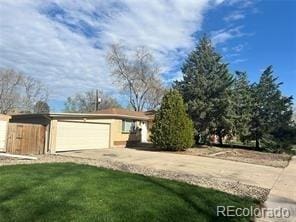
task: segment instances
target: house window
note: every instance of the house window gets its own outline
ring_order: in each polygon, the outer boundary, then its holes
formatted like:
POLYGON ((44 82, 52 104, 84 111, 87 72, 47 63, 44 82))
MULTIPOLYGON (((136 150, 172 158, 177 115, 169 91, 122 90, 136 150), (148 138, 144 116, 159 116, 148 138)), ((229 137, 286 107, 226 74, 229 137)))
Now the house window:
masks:
POLYGON ((122 132, 125 133, 135 133, 136 131, 135 121, 129 120, 123 120, 122 123, 122 132))

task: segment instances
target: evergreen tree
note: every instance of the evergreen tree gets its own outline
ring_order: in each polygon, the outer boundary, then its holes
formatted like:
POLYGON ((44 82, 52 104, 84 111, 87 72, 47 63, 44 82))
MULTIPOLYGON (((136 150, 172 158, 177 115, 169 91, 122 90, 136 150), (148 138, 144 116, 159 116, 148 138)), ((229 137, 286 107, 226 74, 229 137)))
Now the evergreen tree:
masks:
POLYGON ((157 112, 155 116, 154 124, 152 128, 152 141, 155 146, 167 150, 183 150, 192 146, 194 141, 193 134, 193 124, 187 115, 184 103, 182 97, 178 91, 174 90, 170 90, 163 98, 160 109, 157 112))
POLYGON ((38 101, 34 106, 34 113, 48 113, 50 112, 50 108, 48 104, 46 102, 42 101, 38 101))
POLYGON ((188 112, 194 123, 194 125, 199 142, 206 142, 210 134, 214 134, 218 135, 220 139, 220 143, 222 143, 222 138, 231 132, 232 125, 230 112, 231 110, 230 94, 231 90, 230 87, 233 82, 232 76, 229 72, 226 64, 222 62, 222 57, 216 52, 212 46, 210 39, 205 36, 200 39, 199 43, 186 60, 182 68, 183 76, 183 80, 175 82, 174 88, 178 89, 181 93, 185 102, 188 106, 188 112))
POLYGON ((245 142, 250 136, 249 126, 252 116, 252 112, 253 100, 252 96, 251 89, 246 72, 241 72, 237 71, 236 76, 234 82, 232 93, 232 97, 233 119, 233 133, 237 136, 239 137, 240 141, 245 142))
POLYGON ((260 147, 260 141, 267 147, 273 149, 281 145, 277 143, 280 129, 288 129, 292 122, 292 97, 287 97, 283 96, 280 90, 280 86, 283 83, 277 83, 278 78, 273 76, 272 66, 268 66, 261 76, 258 84, 253 86, 253 96, 255 100, 252 113, 253 114, 250 126, 250 130, 252 134, 252 136, 256 141, 256 148, 259 149, 260 147))

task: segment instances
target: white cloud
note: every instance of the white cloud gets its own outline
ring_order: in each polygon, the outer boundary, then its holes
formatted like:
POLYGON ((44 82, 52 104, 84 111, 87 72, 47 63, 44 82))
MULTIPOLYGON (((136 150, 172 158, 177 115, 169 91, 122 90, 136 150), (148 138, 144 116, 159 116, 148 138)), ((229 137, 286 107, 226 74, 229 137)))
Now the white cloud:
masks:
POLYGON ((1 32, 0 39, 1 54, 0 59, 0 67, 12 67, 41 80, 50 87, 50 92, 53 97, 64 97, 69 95, 78 89, 94 88, 96 85, 101 86, 108 90, 110 82, 108 77, 106 78, 105 68, 102 69, 99 64, 103 62, 103 54, 91 46, 88 40, 79 35, 74 34, 69 30, 60 24, 55 23, 44 16, 38 13, 36 1, 6 1, 1 3, 0 11, 1 17, 0 28, 1 32))
MULTIPOLYGON (((203 13, 213 5, 213 0, 165 0, 159 1, 149 0, 93 1, 83 1, 57 0, 48 1, 36 0, 1 0, 0 5, 0 45, 1 49, 0 56, 0 67, 12 67, 41 80, 48 85, 53 99, 62 99, 78 91, 97 87, 117 94, 117 89, 113 86, 105 60, 105 55, 108 45, 113 42, 121 42, 130 47, 144 45, 153 50, 159 63, 167 70, 174 66, 174 59, 192 47, 195 41, 192 34, 200 30, 203 18, 203 13), (49 7, 53 7, 51 12, 49 7)), ((214 5, 223 2, 220 0, 215 0, 214 5)))
POLYGON ((226 57, 230 58, 240 56, 240 53, 229 53, 225 55, 226 57))
POLYGON ((224 0, 215 0, 215 4, 221 4, 222 3, 226 1, 224 0))
POLYGON ((235 11, 233 12, 229 15, 223 18, 226 22, 231 22, 243 19, 245 18, 245 14, 244 14, 240 11, 235 11))
POLYGON ((232 64, 242 63, 247 61, 247 59, 236 59, 232 61, 232 64))
POLYGON ((242 51, 244 49, 245 45, 246 44, 239 44, 233 47, 232 48, 233 51, 237 53, 242 51))
POLYGON ((253 5, 256 1, 252 0, 226 0, 226 2, 230 5, 236 5, 240 8, 247 8, 253 5))
POLYGON ((211 33, 212 37, 212 41, 214 45, 215 45, 226 42, 227 41, 234 38, 240 37, 246 35, 246 34, 241 32, 242 25, 237 27, 228 29, 223 29, 215 31, 214 31, 211 33))

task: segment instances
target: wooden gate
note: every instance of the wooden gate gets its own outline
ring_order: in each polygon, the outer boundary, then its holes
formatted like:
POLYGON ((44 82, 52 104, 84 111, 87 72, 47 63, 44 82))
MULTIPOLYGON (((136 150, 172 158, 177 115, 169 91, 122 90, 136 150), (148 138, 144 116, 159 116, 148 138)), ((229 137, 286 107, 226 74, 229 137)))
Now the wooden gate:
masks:
POLYGON ((13 123, 9 123, 8 126, 7 141, 6 150, 8 153, 21 154, 44 154, 45 142, 45 126, 37 124, 33 124, 13 123))

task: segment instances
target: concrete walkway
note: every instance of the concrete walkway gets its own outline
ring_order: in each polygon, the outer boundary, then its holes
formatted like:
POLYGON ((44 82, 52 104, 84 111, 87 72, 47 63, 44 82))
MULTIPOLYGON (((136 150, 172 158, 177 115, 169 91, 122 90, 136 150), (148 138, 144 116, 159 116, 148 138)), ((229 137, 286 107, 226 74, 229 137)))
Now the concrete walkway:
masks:
POLYGON ((58 153, 61 155, 92 159, 103 160, 108 159, 128 164, 133 164, 158 170, 165 170, 184 173, 202 177, 220 178, 220 179, 233 181, 248 185, 257 186, 263 188, 271 189, 272 188, 283 169, 266 166, 245 163, 197 156, 174 154, 170 153, 160 152, 142 151, 131 149, 104 149, 100 150, 89 150, 58 153))
POLYGON ((259 221, 287 221, 296 222, 296 156, 294 156, 287 167, 286 167, 276 181, 273 187, 272 188, 267 200, 264 204, 266 208, 274 209, 279 208, 284 208, 288 209, 290 216, 289 218, 284 218, 280 219, 276 218, 273 219, 269 217, 259 221))

